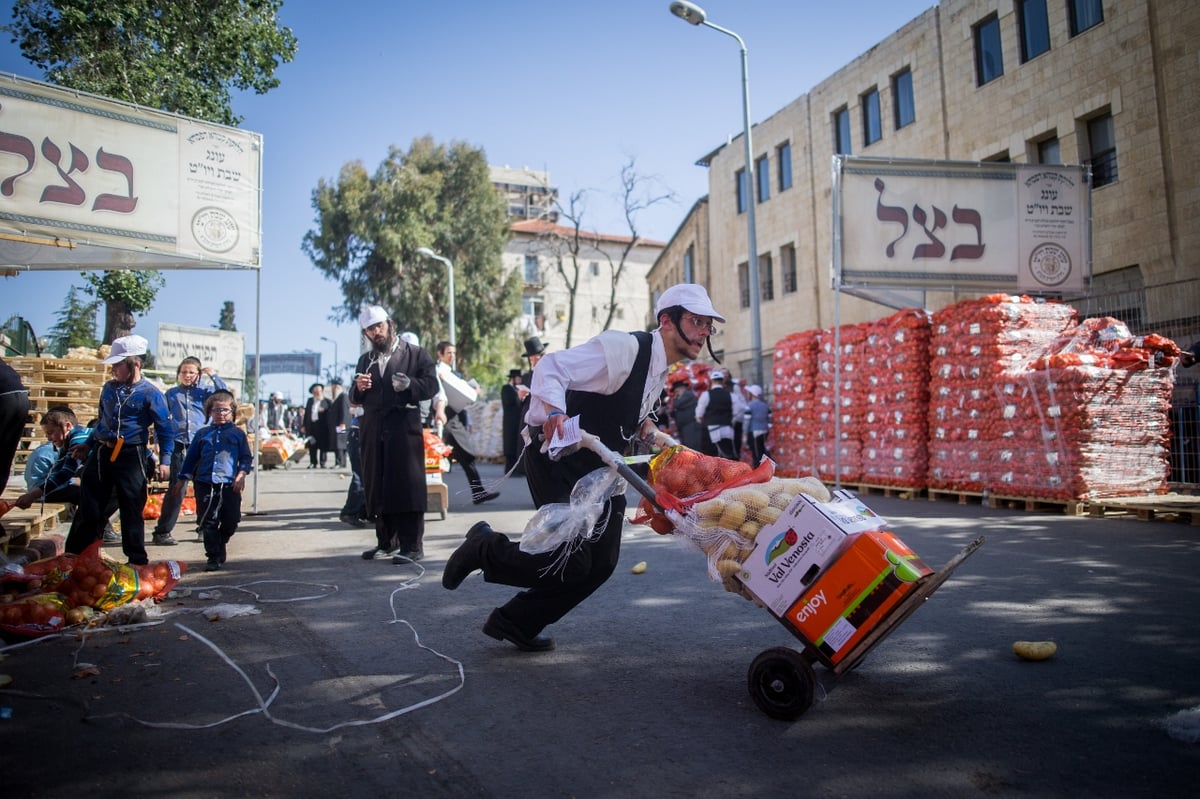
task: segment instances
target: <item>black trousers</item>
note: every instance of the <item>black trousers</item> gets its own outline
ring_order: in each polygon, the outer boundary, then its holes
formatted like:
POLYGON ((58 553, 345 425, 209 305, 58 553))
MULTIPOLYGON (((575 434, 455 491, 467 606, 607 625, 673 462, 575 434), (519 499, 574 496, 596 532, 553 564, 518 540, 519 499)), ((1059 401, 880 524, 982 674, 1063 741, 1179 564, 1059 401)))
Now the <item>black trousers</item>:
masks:
POLYGON ((477 498, 486 493, 482 483, 480 475, 475 465, 476 457, 462 448, 453 435, 449 430, 443 429, 443 441, 453 449, 451 458, 461 466, 468 481, 473 499, 477 498))
POLYGON ((241 519, 241 494, 233 490, 232 484, 215 484, 196 481, 194 487, 197 509, 198 524, 202 533, 206 558, 210 562, 224 563, 226 559, 226 544, 234 534, 241 519))
POLYGON ((105 511, 111 497, 115 495, 119 509, 122 532, 122 549, 131 564, 148 564, 143 513, 147 495, 147 485, 145 469, 145 445, 124 444, 115 461, 110 460, 113 450, 108 446, 94 447, 87 460, 82 474, 79 510, 72 522, 65 546, 66 553, 79 554, 102 535, 107 517, 105 511))
POLYGON ((345 501, 340 515, 362 519, 366 518, 366 510, 365 493, 361 475, 361 456, 358 427, 353 427, 348 431, 346 451, 351 471, 351 477, 345 501))
POLYGON ((12 463, 20 441, 23 435, 31 405, 27 391, 14 391, 0 395, 0 490, 5 484, 10 474, 12 463))
MULTIPOLYGON (((520 551, 519 544, 497 534, 481 551, 484 578, 488 582, 526 588, 499 609, 520 630, 530 636, 537 635, 544 627, 557 621, 597 590, 614 572, 618 562, 626 501, 624 495, 610 498, 602 534, 596 539, 583 544, 571 556, 562 572, 548 573, 548 568, 558 559, 559 551, 533 555, 520 551)), ((539 507, 550 502, 566 502, 566 497, 545 495, 544 486, 557 486, 561 481, 551 472, 559 466, 540 453, 536 453, 537 443, 526 449, 524 460, 527 478, 535 504, 539 507)))
POLYGON ((423 552, 423 541, 425 521, 425 513, 420 511, 383 513, 375 517, 377 546, 387 553, 397 549, 403 552, 423 552))
MULTIPOLYGON (((186 481, 184 486, 176 492, 168 491, 164 496, 161 509, 161 514, 152 533, 156 535, 172 532, 177 522, 186 490, 186 481)), ((170 472, 169 481, 173 485, 177 479, 179 471, 185 457, 188 446, 186 442, 177 441, 170 460, 170 472)))

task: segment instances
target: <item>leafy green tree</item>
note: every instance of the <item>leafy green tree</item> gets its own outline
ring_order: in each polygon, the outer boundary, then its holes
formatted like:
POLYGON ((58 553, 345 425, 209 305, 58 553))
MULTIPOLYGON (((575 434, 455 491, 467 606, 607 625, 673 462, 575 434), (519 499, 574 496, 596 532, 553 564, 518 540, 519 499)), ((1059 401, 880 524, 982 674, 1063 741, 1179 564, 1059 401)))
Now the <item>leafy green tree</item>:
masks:
POLYGON ((224 301, 220 315, 218 326, 218 330, 237 332, 235 320, 235 305, 233 301, 224 301))
MULTIPOLYGON (((242 119, 232 113, 231 92, 252 90, 261 95, 280 84, 274 69, 294 58, 298 42, 290 29, 277 24, 281 0, 15 0, 11 24, 3 27, 19 46, 24 57, 43 72, 49 83, 218 123, 236 126, 242 119)), ((129 332, 135 323, 132 315, 149 309, 163 280, 156 272, 105 272, 103 277, 89 277, 94 294, 108 301, 104 342, 129 332)))
POLYGON ((26 0, 15 0, 11 24, 5 28, 19 45, 24 57, 43 72, 50 83, 163 110, 235 126, 242 120, 231 111, 231 90, 252 90, 261 95, 280 84, 274 69, 294 58, 298 42, 290 29, 279 25, 277 18, 283 0, 26 0))
POLYGON ((417 255, 417 248, 428 247, 451 261, 454 269, 456 333, 455 340, 464 371, 474 371, 478 380, 489 379, 508 349, 507 330, 520 308, 520 274, 503 269, 502 254, 509 235, 504 201, 493 188, 484 152, 460 142, 440 146, 427 137, 415 140, 407 152, 393 146, 373 175, 358 161, 344 164, 336 181, 320 180, 312 196, 317 225, 305 235, 302 248, 322 275, 339 283, 344 304, 333 311, 335 321, 355 320, 362 304, 377 303, 388 309, 402 330, 413 330, 428 349, 448 336, 449 305, 447 271, 442 263, 417 255))
POLYGON ((136 322, 134 315, 149 310, 159 289, 166 282, 158 271, 121 270, 98 273, 82 273, 88 284, 88 292, 106 302, 105 325, 103 343, 110 343, 116 338, 127 335, 133 330, 136 322))
POLYGON ((98 300, 86 301, 80 294, 80 289, 73 285, 68 291, 62 307, 57 313, 57 322, 50 332, 51 348, 56 354, 63 355, 70 348, 78 347, 95 348, 99 343, 96 337, 97 315, 99 304, 98 300))

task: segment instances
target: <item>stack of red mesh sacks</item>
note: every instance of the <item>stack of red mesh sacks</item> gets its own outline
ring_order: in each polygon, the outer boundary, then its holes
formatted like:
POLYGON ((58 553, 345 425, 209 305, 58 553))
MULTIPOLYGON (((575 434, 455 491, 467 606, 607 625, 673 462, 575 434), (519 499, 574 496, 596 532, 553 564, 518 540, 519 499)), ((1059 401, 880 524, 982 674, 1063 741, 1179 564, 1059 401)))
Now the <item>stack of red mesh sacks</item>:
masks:
POLYGON ((769 438, 769 444, 776 467, 776 473, 783 476, 805 476, 815 474, 814 437, 816 422, 814 395, 816 364, 817 331, 809 330, 790 335, 780 340, 775 346, 772 393, 772 428, 769 438))
POLYGON ((930 344, 929 463, 929 488, 962 491, 982 491, 993 483, 994 475, 1010 469, 1002 454, 1013 449, 1009 436, 1013 426, 1003 417, 1012 411, 1012 392, 1016 391, 1013 374, 1022 372, 1034 358, 1041 356, 1074 321, 1075 309, 1061 304, 1035 302, 1029 298, 1002 294, 956 303, 935 313, 930 344))
POLYGON ((864 387, 862 398, 866 405, 858 436, 862 444, 862 483, 924 489, 928 478, 928 430, 931 318, 924 309, 905 309, 874 323, 868 331, 862 351, 861 381, 864 387))
POLYGON ((859 438, 865 407, 863 400, 864 388, 861 374, 863 346, 872 323, 865 323, 821 330, 817 336, 815 403, 817 410, 815 457, 816 475, 824 481, 860 482, 862 473, 862 446, 859 438))
POLYGON ((1174 381, 1173 365, 1180 351, 1173 341, 1157 335, 1133 337, 1124 323, 1110 317, 1087 319, 1062 334, 1044 354, 1010 377, 1008 402, 1003 411, 1009 430, 1001 456, 1003 467, 995 473, 992 490, 999 495, 1069 500, 1165 493, 1169 471, 1169 410, 1174 381))

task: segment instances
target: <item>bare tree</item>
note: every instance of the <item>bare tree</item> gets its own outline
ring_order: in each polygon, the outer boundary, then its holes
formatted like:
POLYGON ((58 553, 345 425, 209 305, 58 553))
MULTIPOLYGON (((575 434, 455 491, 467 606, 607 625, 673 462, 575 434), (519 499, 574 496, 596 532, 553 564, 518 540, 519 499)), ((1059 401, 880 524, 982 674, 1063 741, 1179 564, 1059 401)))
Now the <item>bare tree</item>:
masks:
POLYGON ((569 195, 565 205, 556 198, 554 204, 558 219, 556 224, 547 225, 535 246, 535 252, 547 254, 553 259, 556 271, 567 289, 568 301, 565 346, 571 346, 577 310, 577 294, 584 262, 603 259, 609 266, 609 297, 605 310, 606 314, 602 329, 608 330, 612 325, 616 314, 618 288, 630 256, 642 241, 638 231, 638 218, 642 211, 664 201, 673 201, 675 196, 669 189, 656 194, 660 180, 655 177, 640 175, 636 169, 635 159, 631 158, 622 166, 620 174, 621 188, 615 197, 621 204, 627 235, 602 234, 585 226, 590 193, 589 189, 576 190, 569 195), (604 246, 606 242, 620 244, 619 250, 604 246))

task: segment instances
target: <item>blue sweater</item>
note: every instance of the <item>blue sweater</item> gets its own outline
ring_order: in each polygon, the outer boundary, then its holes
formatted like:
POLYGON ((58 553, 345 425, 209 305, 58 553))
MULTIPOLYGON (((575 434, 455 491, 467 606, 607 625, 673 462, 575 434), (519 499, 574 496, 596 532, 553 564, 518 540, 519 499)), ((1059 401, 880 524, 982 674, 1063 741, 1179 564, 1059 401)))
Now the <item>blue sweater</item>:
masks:
POLYGON ((197 431, 205 425, 206 419, 203 409, 205 401, 217 390, 227 389, 226 383, 213 374, 211 387, 198 384, 188 387, 178 385, 165 391, 165 398, 169 412, 176 426, 176 443, 185 447, 190 444, 197 431))
POLYGON ((180 479, 192 480, 199 483, 222 484, 232 483, 238 472, 249 473, 252 466, 252 456, 246 434, 242 429, 231 422, 225 422, 204 427, 197 431, 190 444, 179 474, 180 479))

